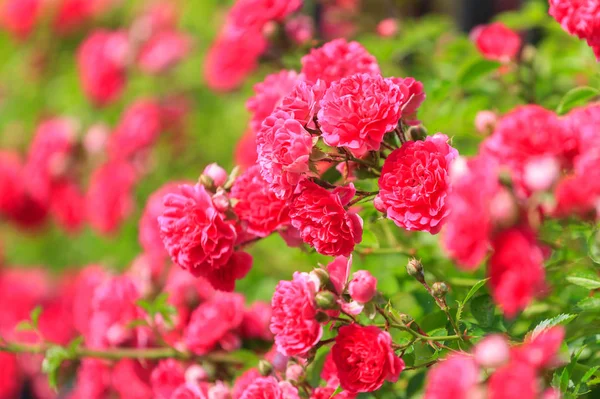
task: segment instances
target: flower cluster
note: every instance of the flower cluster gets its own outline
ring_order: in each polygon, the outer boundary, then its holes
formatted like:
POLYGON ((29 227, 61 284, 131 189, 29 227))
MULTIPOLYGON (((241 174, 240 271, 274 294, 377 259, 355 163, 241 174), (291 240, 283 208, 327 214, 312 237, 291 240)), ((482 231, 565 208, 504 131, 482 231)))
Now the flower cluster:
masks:
POLYGON ((549 0, 550 8, 549 12, 551 16, 555 18, 566 32, 581 39, 585 39, 587 43, 592 49, 599 60, 600 58, 600 4, 595 0, 567 1, 569 0, 549 0))

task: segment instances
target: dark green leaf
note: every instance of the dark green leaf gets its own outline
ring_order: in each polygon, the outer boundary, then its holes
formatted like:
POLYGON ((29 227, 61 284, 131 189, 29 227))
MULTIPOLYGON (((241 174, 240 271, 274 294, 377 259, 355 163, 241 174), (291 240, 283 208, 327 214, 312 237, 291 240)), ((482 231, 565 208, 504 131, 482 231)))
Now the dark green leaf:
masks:
POLYGON ((571 90, 564 95, 556 110, 557 113, 561 115, 566 113, 576 106, 584 105, 585 104, 600 94, 600 90, 590 87, 578 87, 571 90))
POLYGON ((489 295, 480 295, 471 301, 470 309, 472 314, 482 327, 487 328, 491 327, 493 325, 495 316, 494 315, 495 307, 494 303, 492 299, 489 295))
POLYGON ((468 85, 498 69, 502 65, 498 62, 479 58, 469 62, 462 67, 458 73, 458 84, 462 86, 468 85))

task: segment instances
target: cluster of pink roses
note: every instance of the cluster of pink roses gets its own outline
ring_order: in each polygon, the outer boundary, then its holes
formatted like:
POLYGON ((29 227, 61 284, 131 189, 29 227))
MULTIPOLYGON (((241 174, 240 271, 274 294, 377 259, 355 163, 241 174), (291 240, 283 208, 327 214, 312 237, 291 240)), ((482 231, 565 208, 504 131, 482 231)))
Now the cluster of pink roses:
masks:
POLYGON ((549 0, 550 8, 549 12, 561 25, 564 30, 570 34, 586 40, 587 44, 591 47, 598 59, 600 59, 600 2, 596 0, 580 0, 576 1, 562 0, 549 0))

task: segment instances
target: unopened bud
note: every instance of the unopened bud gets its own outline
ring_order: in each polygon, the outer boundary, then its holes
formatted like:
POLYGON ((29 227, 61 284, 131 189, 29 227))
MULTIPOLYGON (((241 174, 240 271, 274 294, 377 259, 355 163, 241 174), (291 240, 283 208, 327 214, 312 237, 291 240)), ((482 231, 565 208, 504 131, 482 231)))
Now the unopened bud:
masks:
POLYGON ((422 263, 418 260, 413 258, 408 262, 407 267, 407 273, 416 279, 420 282, 424 282, 425 281, 424 276, 423 267, 422 263))
POLYGON ((501 366, 510 360, 510 348, 505 338, 500 335, 490 335, 479 342, 475 348, 474 354, 476 362, 483 367, 494 368, 501 366))
POLYGON ((216 209, 222 212, 226 212, 231 206, 230 200, 229 197, 225 191, 221 189, 219 189, 216 194, 212 197, 213 203, 216 209))
POLYGON ((444 298, 448 292, 448 286, 443 282, 437 282, 432 285, 432 289, 433 295, 437 298, 444 298))
POLYGON ((263 359, 259 361, 258 365, 258 369, 261 375, 265 376, 269 376, 272 373, 273 369, 273 365, 269 362, 268 361, 263 359))
POLYGON ((303 367, 298 364, 289 364, 288 367, 286 371, 286 380, 296 382, 300 381, 304 373, 304 371, 303 367))
POLYGON ((401 322, 407 325, 407 324, 411 323, 414 319, 410 316, 402 313, 402 314, 399 315, 399 318, 401 322))
POLYGON ((484 111, 480 111, 476 114, 475 121, 475 125, 476 129, 480 134, 485 135, 489 135, 494 131, 498 118, 497 114, 492 111, 486 110, 482 110, 484 111))
POLYGON ((322 309, 329 310, 337 308, 338 304, 337 303, 335 294, 329 291, 320 291, 315 297, 315 301, 318 307, 322 309))
POLYGON ((315 317, 315 320, 320 323, 326 323, 329 321, 329 317, 326 313, 322 312, 318 312, 315 317))
POLYGON ((310 272, 309 274, 314 277, 320 282, 319 287, 324 287, 328 284, 330 280, 329 273, 325 270, 321 268, 317 268, 310 272))
POLYGON ((215 186, 220 187, 226 182, 227 178, 227 172, 221 167, 217 163, 212 163, 207 165, 204 170, 202 174, 210 178, 214 182, 215 186))
POLYGON ((417 141, 425 140, 427 136, 427 131, 424 126, 420 125, 416 125, 418 126, 411 126, 408 130, 407 129, 406 136, 408 140, 417 141))

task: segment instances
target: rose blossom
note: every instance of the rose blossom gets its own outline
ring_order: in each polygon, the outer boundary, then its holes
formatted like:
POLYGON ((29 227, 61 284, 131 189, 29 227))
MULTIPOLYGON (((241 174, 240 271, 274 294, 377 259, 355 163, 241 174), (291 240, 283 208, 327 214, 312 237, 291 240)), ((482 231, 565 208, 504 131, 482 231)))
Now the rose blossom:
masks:
POLYGON ((515 361, 511 361, 510 363, 494 372, 490 378, 488 385, 488 394, 487 398, 492 399, 520 398, 521 399, 534 399, 538 397, 538 387, 535 369, 526 363, 515 361))
POLYGON ((313 39, 314 35, 315 28, 314 23, 312 18, 306 15, 299 15, 295 17, 288 20, 285 24, 285 31, 289 38, 298 45, 302 46, 306 44, 313 39))
POLYGON ((243 373, 235 380, 232 391, 232 399, 240 399, 243 393, 248 386, 255 380, 262 377, 259 371, 255 368, 251 368, 243 373))
POLYGON ((218 293, 205 302, 199 305, 192 314, 188 325, 185 331, 185 344, 192 352, 198 355, 203 355, 214 349, 218 343, 225 349, 231 350, 235 348, 229 348, 227 344, 232 342, 239 341, 235 331, 240 325, 243 319, 244 305, 244 298, 241 294, 229 293, 218 293))
POLYGON ((221 187, 226 183, 228 176, 226 171, 216 163, 212 163, 207 165, 203 171, 202 174, 206 176, 211 178, 213 182, 216 187, 221 187))
POLYGON ((323 140, 329 145, 335 147, 347 147, 355 157, 362 157, 367 151, 379 150, 384 134, 395 129, 402 114, 401 107, 403 103, 408 97, 408 89, 404 86, 398 86, 389 79, 385 79, 378 75, 356 74, 331 84, 320 103, 321 108, 318 113, 318 117, 321 127, 323 140))
POLYGON ((77 232, 82 226, 86 217, 86 208, 85 197, 78 185, 72 181, 68 180, 64 180, 53 185, 50 203, 50 209, 53 216, 59 224, 69 232, 77 232))
POLYGON ((246 107, 252 115, 250 123, 250 126, 255 132, 259 130, 263 121, 267 118, 280 103, 285 96, 292 91, 298 81, 298 76, 297 72, 290 70, 282 70, 280 72, 268 75, 263 82, 257 84, 253 87, 255 95, 246 101, 246 107))
POLYGON ((570 34, 586 40, 588 44, 594 51, 597 58, 600 59, 600 3, 596 0, 579 0, 575 1, 567 0, 549 0, 550 7, 549 14, 555 18, 561 25, 564 30, 570 34))
POLYGON ((478 132, 483 135, 487 135, 494 131, 498 118, 497 114, 495 112, 487 110, 482 110, 484 111, 480 111, 476 114, 475 121, 475 127, 478 132))
POLYGON ((388 37, 392 37, 397 34, 399 29, 398 24, 398 20, 394 18, 388 18, 379 22, 377 26, 377 32, 379 36, 387 38, 388 37))
POLYGON ((543 266, 544 257, 541 249, 535 241, 534 233, 524 228, 513 228, 504 231, 497 235, 492 242, 494 252, 489 261, 489 269, 491 293, 495 301, 507 317, 511 318, 526 307, 545 285, 544 278, 545 273, 543 266))
POLYGON ((364 270, 359 270, 353 274, 353 278, 350 282, 348 287, 349 293, 352 299, 360 303, 366 303, 370 301, 376 293, 377 279, 373 276, 368 271, 364 270))
POLYGON ((309 158, 313 145, 313 138, 290 113, 276 109, 263 123, 257 135, 257 142, 258 162, 260 166, 262 175, 278 198, 287 199, 291 196, 300 180, 309 170, 309 158))
POLYGON ((251 129, 248 129, 239 140, 235 148, 234 153, 234 159, 235 163, 243 170, 247 169, 256 163, 258 158, 256 140, 256 132, 251 129))
POLYGON ((276 378, 272 377, 259 377, 252 382, 244 391, 239 399, 299 399, 298 390, 288 382, 284 381, 278 382, 276 378))
POLYGON ((205 60, 204 71, 204 76, 207 84, 211 89, 219 91, 229 91, 234 89, 241 85, 248 75, 254 71, 258 65, 258 59, 265 50, 267 46, 267 42, 259 31, 251 30, 241 32, 229 29, 221 33, 209 50, 205 60))
POLYGON ((396 356, 391 346, 392 342, 390 334, 374 326, 363 327, 356 324, 340 327, 339 333, 332 348, 332 356, 337 368, 341 387, 350 392, 371 392, 381 388, 385 380, 396 383, 404 367, 404 362, 400 357, 396 356))
POLYGON ((149 370, 138 361, 129 359, 121 359, 113 368, 111 381, 113 389, 119 398, 138 399, 154 399, 152 390, 150 386, 150 375, 149 370))
POLYGON ((181 385, 185 383, 185 369, 179 362, 173 359, 167 359, 159 362, 152 372, 150 380, 155 399, 169 399, 174 391, 181 385))
POLYGON ((307 274, 295 272, 292 281, 280 281, 276 288, 271 302, 272 314, 270 329, 275 336, 275 343, 279 352, 287 356, 301 356, 306 354, 320 339, 322 335, 322 326, 315 318, 317 311, 314 297, 318 288, 307 274))
POLYGON ((567 140, 564 144, 571 158, 595 149, 600 148, 600 137, 597 133, 600 128, 600 103, 593 103, 585 106, 576 108, 570 111, 564 118, 565 125, 568 130, 567 140))
POLYGON ((77 59, 80 80, 85 93, 93 103, 99 106, 104 106, 117 100, 121 95, 124 89, 126 81, 125 64, 129 45, 126 31, 114 31, 99 30, 94 32, 86 39, 78 50, 77 59))
POLYGON ((191 48, 191 42, 188 36, 174 30, 165 30, 154 35, 142 46, 137 57, 137 62, 141 70, 146 73, 153 74, 158 74, 163 73, 173 67, 186 57, 189 53, 191 48))
POLYGON ((228 19, 228 23, 239 29, 262 29, 267 22, 274 21, 281 21, 286 17, 298 9, 302 6, 302 0, 237 0, 229 12, 228 19))
POLYGON ((290 207, 290 216, 292 223, 300 232, 302 239, 318 252, 324 255, 337 256, 349 256, 356 244, 360 243, 362 239, 362 219, 355 213, 344 208, 351 200, 355 192, 353 184, 345 187, 340 187, 331 192, 311 181, 305 180, 300 183, 300 193, 293 198, 290 207))
POLYGON ((516 349, 513 355, 514 358, 527 363, 538 369, 552 368, 558 365, 557 355, 560 349, 562 343, 565 337, 565 332, 563 327, 558 326, 546 329, 527 337, 524 343, 516 349))
POLYGON ((314 84, 320 79, 324 80, 328 85, 345 77, 360 73, 365 73, 376 75, 381 73, 375 57, 368 53, 366 49, 360 44, 354 41, 348 42, 344 39, 336 39, 325 44, 319 48, 312 49, 309 54, 302 57, 302 72, 307 82, 314 84))
POLYGON ((479 377, 479 370, 475 362, 471 357, 461 354, 452 354, 432 368, 427 377, 427 381, 425 389, 424 399, 451 399, 468 398, 470 394, 478 383, 479 377))
POLYGON ((288 212, 288 207, 285 201, 278 199, 274 193, 270 190, 268 184, 261 175, 259 165, 254 165, 237 178, 231 190, 231 198, 235 200, 234 211, 241 221, 246 222, 246 228, 248 233, 261 237, 265 237, 282 227, 290 223, 288 212))
POLYGON ((110 158, 120 160, 126 160, 151 147, 155 143, 159 136, 162 128, 160 107, 154 100, 148 99, 142 99, 135 102, 128 107, 122 116, 120 121, 115 130, 109 138, 107 150, 110 158))
POLYGON ((291 114, 295 120, 299 121, 304 126, 311 128, 316 128, 314 118, 320 109, 320 102, 326 91, 325 81, 319 80, 314 84, 309 84, 304 81, 298 81, 293 90, 284 97, 281 104, 280 109, 291 114))
POLYGON ((447 197, 450 192, 450 183, 449 170, 451 163, 457 156, 458 152, 448 144, 448 136, 439 133, 433 136, 429 136, 425 141, 410 141, 403 144, 401 148, 394 150, 385 161, 379 181, 378 209, 383 212, 399 226, 412 231, 427 231, 433 234, 438 233, 450 211, 447 203, 447 197))
POLYGON ((90 184, 86 196, 86 200, 87 218, 93 228, 104 234, 108 234, 114 232, 125 218, 133 211, 134 201, 132 192, 138 179, 137 173, 131 165, 125 162, 115 161, 102 165, 92 173, 90 184))
POLYGON ((19 39, 26 39, 34 28, 38 20, 43 3, 43 0, 4 0, 0 5, 0 27, 1 27, 19 39))
POLYGON ((346 391, 336 392, 336 387, 332 386, 326 386, 324 387, 318 387, 313 390, 310 395, 309 399, 329 399, 333 397, 340 399, 350 399, 354 397, 354 395, 346 391))
POLYGON ((555 215, 561 217, 572 215, 576 215, 585 218, 592 217, 599 214, 600 206, 600 150, 595 149, 580 156, 575 159, 575 168, 573 174, 562 179, 558 184, 555 191, 556 204, 555 215))
POLYGON ((17 356, 14 354, 1 352, 0 355, 0 369, 3 371, 0 374, 0 397, 5 398, 15 398, 20 396, 21 386, 23 377, 17 361, 17 356))
POLYGON ((477 344, 474 351, 475 359, 480 366, 488 368, 495 368, 503 365, 510 359, 510 349, 507 340, 502 335, 495 334, 486 337, 477 344))
POLYGON ((522 43, 520 36, 516 33, 505 26, 504 24, 496 22, 488 25, 479 25, 472 30, 470 36, 472 41, 476 44, 477 48, 486 59, 501 61, 505 63, 510 61, 516 59, 522 43))
POLYGON ((408 91, 408 95, 406 95, 401 108, 403 120, 410 125, 417 125, 421 122, 417 118, 417 112, 420 106, 425 100, 426 96, 423 83, 411 77, 399 78, 393 77, 389 79, 401 88, 404 93, 404 86, 408 91))
POLYGON ((255 302, 252 306, 244 311, 243 320, 240 328, 240 332, 243 338, 248 339, 256 338, 268 341, 272 341, 273 337, 270 328, 270 323, 272 315, 271 307, 269 303, 261 302, 255 302))

